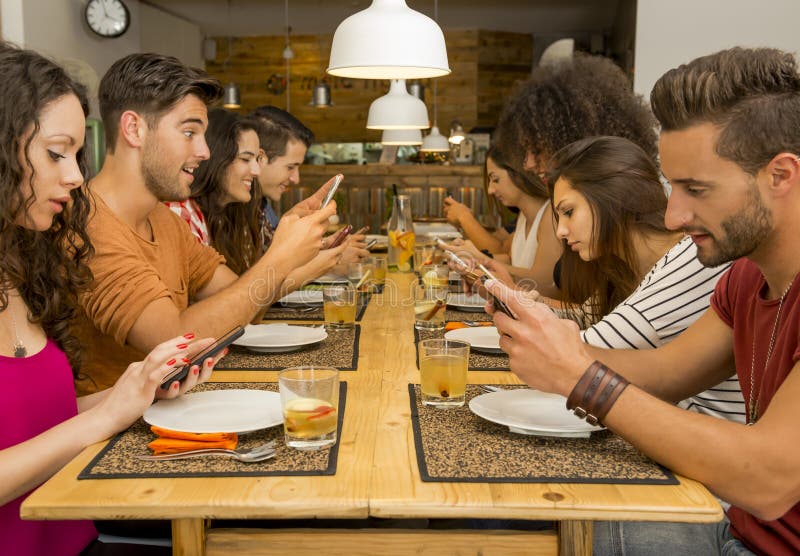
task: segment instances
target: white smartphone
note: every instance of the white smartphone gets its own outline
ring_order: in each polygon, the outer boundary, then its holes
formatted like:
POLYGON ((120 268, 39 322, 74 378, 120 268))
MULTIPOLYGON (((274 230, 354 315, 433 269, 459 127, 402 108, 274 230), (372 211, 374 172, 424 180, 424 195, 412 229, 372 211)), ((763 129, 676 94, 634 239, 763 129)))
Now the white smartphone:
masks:
POLYGON ((464 260, 459 257, 454 253, 444 248, 448 245, 440 238, 436 238, 436 242, 438 247, 443 250, 446 257, 447 257, 466 272, 470 271, 471 267, 464 260))
POLYGON ((334 183, 329 190, 322 203, 320 209, 324 209, 333 197, 340 184, 343 179, 343 174, 337 174, 334 179, 334 183))

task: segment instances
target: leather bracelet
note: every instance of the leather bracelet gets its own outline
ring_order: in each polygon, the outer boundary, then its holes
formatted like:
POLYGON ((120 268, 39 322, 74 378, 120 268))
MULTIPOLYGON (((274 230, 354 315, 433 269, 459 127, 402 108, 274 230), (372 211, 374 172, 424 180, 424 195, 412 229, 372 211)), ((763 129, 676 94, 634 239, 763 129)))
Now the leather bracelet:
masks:
POLYGON ((619 375, 598 361, 594 361, 586 370, 571 392, 566 403, 567 409, 573 411, 575 415, 593 425, 601 425, 604 418, 629 383, 625 378, 619 375))

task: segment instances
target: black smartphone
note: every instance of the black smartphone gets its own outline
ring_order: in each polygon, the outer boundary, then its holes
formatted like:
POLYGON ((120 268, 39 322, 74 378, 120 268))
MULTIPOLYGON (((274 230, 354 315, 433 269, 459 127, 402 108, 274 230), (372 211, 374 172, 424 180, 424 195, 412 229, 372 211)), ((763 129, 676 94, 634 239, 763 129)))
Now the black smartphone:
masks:
POLYGON ((343 174, 337 174, 334 179, 334 182, 329 190, 322 203, 320 209, 324 209, 333 197, 341 182, 343 178, 343 174))
POLYGON ((167 390, 174 381, 183 381, 188 374, 192 366, 197 365, 202 368, 202 364, 207 358, 215 356, 234 341, 244 334, 244 328, 239 325, 222 336, 201 352, 195 356, 190 363, 175 369, 164 378, 160 386, 163 389, 167 390))
MULTIPOLYGON (((501 301, 493 295, 487 291, 495 308, 511 318, 517 320, 516 316, 505 303, 501 301)), ((482 284, 486 284, 487 279, 492 279, 498 281, 486 267, 482 263, 477 265, 484 274, 480 278, 482 284)))
POLYGON ((348 236, 352 231, 352 225, 348 224, 340 230, 334 234, 328 248, 334 248, 340 245, 348 236))

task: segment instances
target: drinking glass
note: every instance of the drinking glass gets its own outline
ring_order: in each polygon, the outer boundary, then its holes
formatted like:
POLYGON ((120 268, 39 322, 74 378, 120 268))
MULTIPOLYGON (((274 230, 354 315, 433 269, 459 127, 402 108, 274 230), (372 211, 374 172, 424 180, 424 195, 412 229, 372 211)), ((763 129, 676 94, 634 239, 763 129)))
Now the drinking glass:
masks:
POLYGON ((464 405, 468 368, 470 345, 462 341, 439 339, 430 339, 419 342, 419 362, 420 368, 422 404, 442 408, 460 407, 464 405))
POLYGON ((345 330, 354 328, 355 322, 357 293, 351 284, 338 284, 324 287, 323 290, 323 308, 325 327, 328 330, 345 330))
POLYGON ((288 446, 304 451, 318 450, 331 447, 336 443, 337 431, 339 395, 339 383, 338 370, 331 367, 292 367, 279 372, 278 379, 281 404, 284 420, 285 441, 288 446))
POLYGON ((417 329, 434 330, 438 330, 443 329, 445 324, 444 319, 445 308, 448 291, 447 287, 420 285, 415 287, 414 307, 415 319, 415 326, 417 329))
POLYGON ((364 260, 365 265, 372 270, 372 280, 375 285, 383 285, 385 282, 387 270, 387 261, 386 257, 375 256, 369 257, 364 260))

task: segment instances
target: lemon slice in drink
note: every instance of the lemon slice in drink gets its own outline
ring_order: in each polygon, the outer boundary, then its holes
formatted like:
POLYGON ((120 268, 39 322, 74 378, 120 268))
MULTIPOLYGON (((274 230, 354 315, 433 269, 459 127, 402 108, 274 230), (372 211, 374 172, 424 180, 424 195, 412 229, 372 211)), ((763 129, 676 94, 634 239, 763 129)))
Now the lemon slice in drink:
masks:
POLYGON ((435 302, 428 302, 430 303, 417 304, 414 308, 415 315, 426 314, 432 310, 435 305, 435 302))

